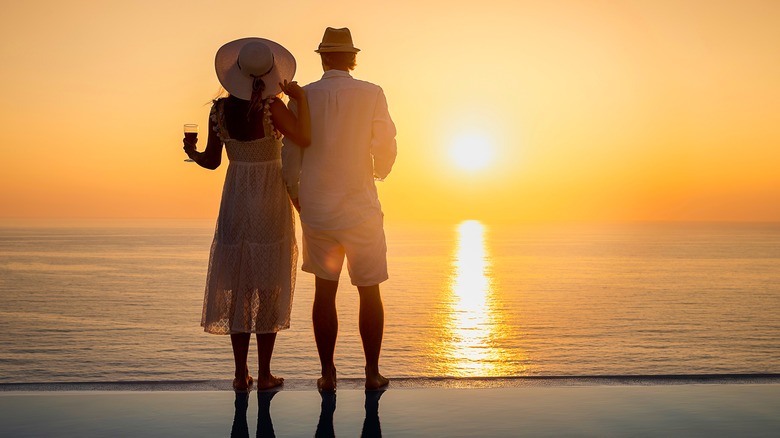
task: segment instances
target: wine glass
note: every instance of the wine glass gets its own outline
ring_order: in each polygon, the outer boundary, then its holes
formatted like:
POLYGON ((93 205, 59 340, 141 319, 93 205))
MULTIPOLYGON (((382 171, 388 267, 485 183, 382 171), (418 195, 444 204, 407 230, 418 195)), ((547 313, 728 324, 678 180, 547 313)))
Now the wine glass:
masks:
MULTIPOLYGON (((184 124, 184 135, 186 139, 194 142, 197 140, 198 132, 198 124, 184 124)), ((188 158, 183 161, 188 162, 194 162, 194 159, 188 158)))

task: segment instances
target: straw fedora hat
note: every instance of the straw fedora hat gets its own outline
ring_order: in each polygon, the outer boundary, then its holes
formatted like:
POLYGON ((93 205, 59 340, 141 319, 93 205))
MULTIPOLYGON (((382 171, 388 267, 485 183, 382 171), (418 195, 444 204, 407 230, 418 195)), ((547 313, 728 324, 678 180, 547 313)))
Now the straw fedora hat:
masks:
POLYGON ((215 59, 215 67, 218 80, 228 93, 243 100, 251 100, 254 79, 260 77, 266 86, 261 98, 265 98, 279 94, 281 90, 278 84, 284 80, 292 81, 296 68, 296 61, 292 54, 282 46, 273 41, 255 37, 249 37, 236 40, 225 44, 217 51, 215 59))
POLYGON ((326 29, 321 42, 317 50, 315 50, 316 53, 339 52, 347 52, 356 53, 361 50, 355 47, 354 47, 350 31, 348 28, 339 28, 339 29, 328 27, 326 29))

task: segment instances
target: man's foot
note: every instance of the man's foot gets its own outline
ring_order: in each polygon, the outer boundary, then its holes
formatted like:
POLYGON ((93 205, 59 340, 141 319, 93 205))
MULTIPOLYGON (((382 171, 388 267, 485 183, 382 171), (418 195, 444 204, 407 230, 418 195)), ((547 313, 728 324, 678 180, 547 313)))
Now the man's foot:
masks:
POLYGON ((318 391, 323 392, 332 392, 336 391, 337 382, 336 371, 333 367, 333 371, 325 374, 317 380, 317 385, 318 391))
POLYGON ((365 386, 366 390, 373 391, 377 390, 381 390, 388 386, 389 380, 377 372, 376 375, 367 376, 365 386))
POLYGON ((270 374, 261 378, 260 375, 257 380, 256 385, 257 390, 265 390, 275 388, 280 386, 284 383, 284 378, 274 376, 270 374))

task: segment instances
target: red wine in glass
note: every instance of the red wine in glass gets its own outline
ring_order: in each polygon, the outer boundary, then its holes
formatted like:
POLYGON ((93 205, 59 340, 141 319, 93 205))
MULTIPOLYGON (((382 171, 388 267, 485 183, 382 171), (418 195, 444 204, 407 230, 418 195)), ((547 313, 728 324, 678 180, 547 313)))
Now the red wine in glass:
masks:
MULTIPOLYGON (((186 139, 193 142, 197 140, 198 132, 198 124, 184 124, 184 134, 186 139)), ((195 161, 189 158, 184 160, 186 162, 193 162, 195 161)))

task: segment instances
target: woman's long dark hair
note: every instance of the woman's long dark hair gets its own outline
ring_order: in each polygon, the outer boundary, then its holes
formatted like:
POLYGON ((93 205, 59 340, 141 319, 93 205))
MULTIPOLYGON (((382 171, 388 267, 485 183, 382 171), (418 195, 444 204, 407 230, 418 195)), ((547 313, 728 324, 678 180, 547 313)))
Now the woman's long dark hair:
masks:
POLYGON ((265 84, 261 77, 253 77, 252 95, 250 100, 249 113, 247 114, 248 120, 253 112, 258 112, 262 111, 262 105, 263 98, 262 98, 265 88, 265 84))

